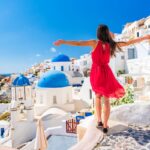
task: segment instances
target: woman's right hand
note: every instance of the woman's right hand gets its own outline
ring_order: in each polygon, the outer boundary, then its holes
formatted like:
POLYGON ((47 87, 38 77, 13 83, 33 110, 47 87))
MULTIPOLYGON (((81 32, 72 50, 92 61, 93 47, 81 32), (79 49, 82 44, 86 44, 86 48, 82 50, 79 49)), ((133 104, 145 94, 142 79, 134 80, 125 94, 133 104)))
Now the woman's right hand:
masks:
POLYGON ((58 40, 53 43, 55 46, 59 46, 64 43, 64 40, 58 40))
POLYGON ((146 35, 145 37, 144 35, 144 39, 145 39, 149 40, 150 39, 150 35, 146 35))

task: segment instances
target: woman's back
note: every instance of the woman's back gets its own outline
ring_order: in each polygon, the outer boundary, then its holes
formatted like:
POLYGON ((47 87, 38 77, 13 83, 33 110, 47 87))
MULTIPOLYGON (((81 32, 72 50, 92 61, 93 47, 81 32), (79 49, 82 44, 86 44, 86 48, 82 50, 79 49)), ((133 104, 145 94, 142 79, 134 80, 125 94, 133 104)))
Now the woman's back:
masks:
POLYGON ((108 64, 110 60, 110 47, 109 43, 103 43, 103 42, 99 40, 98 39, 97 44, 94 50, 93 49, 91 56, 92 54, 92 58, 93 64, 101 65, 108 64))

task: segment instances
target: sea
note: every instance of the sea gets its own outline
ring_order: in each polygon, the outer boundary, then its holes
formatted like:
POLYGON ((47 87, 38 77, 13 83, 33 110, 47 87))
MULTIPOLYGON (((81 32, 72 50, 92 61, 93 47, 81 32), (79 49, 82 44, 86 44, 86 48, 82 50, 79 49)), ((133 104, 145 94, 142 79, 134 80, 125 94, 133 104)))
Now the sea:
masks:
POLYGON ((11 73, 3 73, 5 74, 0 74, 0 76, 8 77, 11 76, 11 73))

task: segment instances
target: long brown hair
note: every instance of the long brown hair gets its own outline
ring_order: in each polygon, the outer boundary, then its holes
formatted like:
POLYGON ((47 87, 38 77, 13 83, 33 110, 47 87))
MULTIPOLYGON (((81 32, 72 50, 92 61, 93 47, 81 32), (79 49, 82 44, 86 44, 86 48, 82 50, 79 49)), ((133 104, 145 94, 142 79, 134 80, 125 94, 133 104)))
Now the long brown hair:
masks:
POLYGON ((120 52, 123 50, 118 46, 117 42, 116 42, 113 40, 108 27, 107 25, 102 24, 98 26, 97 31, 97 38, 100 40, 104 43, 106 43, 106 42, 110 44, 111 52, 111 56, 116 56, 116 52, 120 52))

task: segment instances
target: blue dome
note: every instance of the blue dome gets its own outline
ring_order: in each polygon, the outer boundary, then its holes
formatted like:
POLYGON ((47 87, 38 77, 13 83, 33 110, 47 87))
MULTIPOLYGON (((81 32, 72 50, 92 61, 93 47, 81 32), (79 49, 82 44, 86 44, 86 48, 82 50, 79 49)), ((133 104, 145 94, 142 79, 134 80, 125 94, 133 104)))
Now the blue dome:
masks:
POLYGON ((52 59, 51 62, 69 62, 70 60, 70 59, 67 55, 61 54, 57 56, 52 59))
POLYGON ((24 76, 25 75, 21 75, 19 76, 13 81, 12 85, 15 86, 26 86, 30 85, 29 79, 24 76))
POLYGON ((56 88, 70 86, 69 81, 66 75, 60 71, 56 71, 57 70, 53 71, 49 71, 42 76, 37 85, 37 87, 42 88, 56 88))

